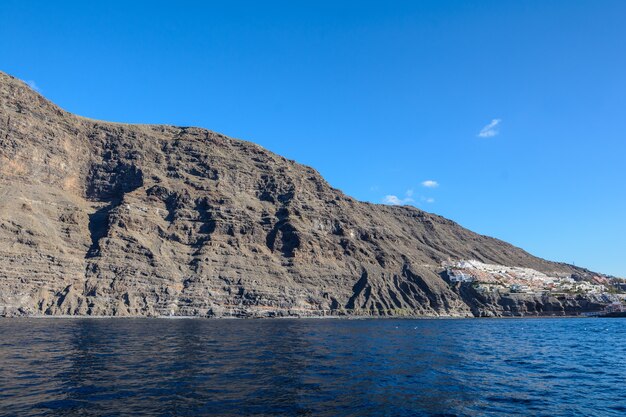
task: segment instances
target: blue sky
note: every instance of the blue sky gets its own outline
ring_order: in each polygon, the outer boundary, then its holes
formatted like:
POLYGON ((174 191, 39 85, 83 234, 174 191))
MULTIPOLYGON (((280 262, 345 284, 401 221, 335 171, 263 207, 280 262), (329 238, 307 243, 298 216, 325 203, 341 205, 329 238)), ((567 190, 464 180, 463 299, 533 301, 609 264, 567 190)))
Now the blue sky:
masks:
POLYGON ((332 185, 363 201, 411 204, 452 219, 477 232, 503 239, 542 257, 584 266, 605 273, 626 277, 626 20, 626 2, 620 1, 334 1, 122 2, 64 2, 3 0, 0 6, 0 69, 35 84, 43 94, 67 110, 92 118, 116 121, 200 126, 261 144, 268 149, 318 169, 332 185))

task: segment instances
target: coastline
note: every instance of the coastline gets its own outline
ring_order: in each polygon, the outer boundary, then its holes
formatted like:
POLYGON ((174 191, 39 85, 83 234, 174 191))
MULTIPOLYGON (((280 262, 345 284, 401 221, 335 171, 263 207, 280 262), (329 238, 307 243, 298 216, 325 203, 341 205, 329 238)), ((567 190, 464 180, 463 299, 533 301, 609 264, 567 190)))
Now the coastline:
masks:
POLYGON ((592 316, 580 314, 581 315, 526 315, 483 317, 451 316, 386 316, 364 315, 300 316, 293 315, 285 316, 262 317, 226 316, 213 317, 197 316, 147 316, 143 315, 125 316, 103 315, 29 315, 7 316, 0 316, 0 320, 23 319, 34 319, 49 320, 53 319, 72 320, 88 319, 99 320, 111 319, 122 320, 132 320, 136 319, 147 320, 241 320, 354 320, 488 320, 541 319, 579 319, 612 318, 610 317, 592 316))

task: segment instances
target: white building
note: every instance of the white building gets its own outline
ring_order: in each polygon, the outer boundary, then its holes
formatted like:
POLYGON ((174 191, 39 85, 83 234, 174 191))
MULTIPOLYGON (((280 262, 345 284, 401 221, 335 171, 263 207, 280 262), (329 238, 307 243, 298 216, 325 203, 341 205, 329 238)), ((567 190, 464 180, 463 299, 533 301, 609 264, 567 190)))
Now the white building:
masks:
POLYGON ((461 271, 449 270, 447 271, 450 281, 453 282, 473 282, 475 279, 475 277, 469 274, 467 274, 461 271))

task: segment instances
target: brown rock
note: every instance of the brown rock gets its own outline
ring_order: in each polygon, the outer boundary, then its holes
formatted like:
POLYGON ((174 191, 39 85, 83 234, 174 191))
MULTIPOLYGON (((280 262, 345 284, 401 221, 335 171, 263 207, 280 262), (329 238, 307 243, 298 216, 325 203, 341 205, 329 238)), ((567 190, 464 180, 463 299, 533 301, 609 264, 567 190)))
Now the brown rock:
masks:
POLYGON ((444 218, 410 207, 385 206, 359 202, 330 187, 317 171, 274 154, 253 143, 232 139, 206 129, 160 125, 131 125, 102 122, 79 117, 62 110, 14 78, 0 72, 0 314, 106 315, 129 316, 188 315, 192 316, 383 315, 464 316, 498 313, 498 308, 476 309, 476 300, 440 278, 441 261, 469 259, 504 265, 529 267, 545 272, 586 274, 585 270, 542 260, 504 242, 473 233, 444 218))

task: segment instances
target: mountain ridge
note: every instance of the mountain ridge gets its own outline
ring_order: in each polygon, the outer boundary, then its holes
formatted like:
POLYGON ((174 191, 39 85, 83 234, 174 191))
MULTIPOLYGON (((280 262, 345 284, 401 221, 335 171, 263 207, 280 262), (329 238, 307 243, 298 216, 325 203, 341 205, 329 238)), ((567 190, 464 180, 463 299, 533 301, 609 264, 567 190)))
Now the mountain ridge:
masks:
POLYGON ((527 300, 507 306, 495 301, 484 303, 471 287, 449 283, 444 264, 473 259, 491 264, 530 268, 548 274, 589 278, 595 273, 571 265, 546 261, 498 239, 476 234, 445 218, 410 206, 387 206, 358 201, 331 187, 317 171, 271 152, 254 143, 231 138, 203 128, 105 122, 78 116, 63 110, 15 78, 0 72, 0 308, 7 315, 109 315, 134 316, 173 315, 208 316, 342 315, 347 314, 431 316, 465 316, 515 314, 527 312, 529 302, 536 313, 565 314, 567 309, 560 300, 527 300))

